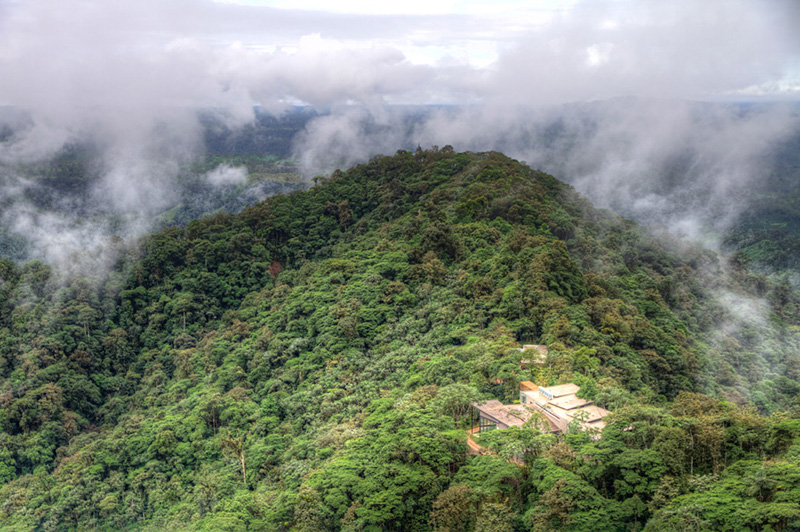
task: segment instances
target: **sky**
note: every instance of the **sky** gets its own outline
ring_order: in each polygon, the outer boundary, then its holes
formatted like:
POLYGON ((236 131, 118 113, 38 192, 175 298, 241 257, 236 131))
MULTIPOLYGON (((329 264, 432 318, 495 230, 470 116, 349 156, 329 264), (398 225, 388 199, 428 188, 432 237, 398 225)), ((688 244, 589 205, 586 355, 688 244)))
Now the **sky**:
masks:
POLYGON ((519 104, 543 104, 627 96, 690 98, 799 98, 800 89, 800 3, 792 0, 626 0, 514 1, 444 0, 391 2, 300 0, 119 0, 112 2, 76 0, 0 0, 0 104, 60 108, 65 105, 161 104, 206 105, 260 104, 269 107, 292 103, 326 106, 345 103, 485 103, 499 100, 519 104))
MULTIPOLYGON (((403 2, 291 0, 0 0, 0 106, 13 106, 30 114, 33 125, 0 143, 0 194, 18 198, 17 207, 0 213, 0 220, 24 235, 40 235, 42 252, 64 255, 72 247, 92 249, 102 228, 87 227, 84 222, 35 211, 24 203, 25 191, 36 185, 13 174, 14 164, 48 159, 69 143, 90 137, 100 145, 97 166, 102 177, 89 199, 133 220, 134 234, 148 229, 154 214, 171 206, 179 169, 202 154, 197 108, 216 108, 233 129, 254 120, 254 106, 278 115, 294 105, 310 105, 330 112, 310 122, 295 142, 294 153, 308 177, 400 148, 450 144, 460 150, 501 149, 570 183, 599 206, 610 207, 691 235, 704 223, 701 206, 677 200, 658 185, 658 165, 688 151, 698 160, 685 182, 724 205, 714 220, 734 220, 743 205, 728 199, 759 179, 754 170, 768 146, 794 130, 798 114, 789 108, 741 117, 729 109, 698 122, 686 101, 799 101, 800 93, 800 2, 793 0, 497 0, 407 0, 403 2), (546 123, 560 105, 612 101, 580 150, 547 152, 525 141, 537 124, 546 123), (438 110, 409 133, 390 104, 447 104, 459 107, 438 110)), ((242 170, 224 169, 207 177, 212 183, 241 178, 242 170)))

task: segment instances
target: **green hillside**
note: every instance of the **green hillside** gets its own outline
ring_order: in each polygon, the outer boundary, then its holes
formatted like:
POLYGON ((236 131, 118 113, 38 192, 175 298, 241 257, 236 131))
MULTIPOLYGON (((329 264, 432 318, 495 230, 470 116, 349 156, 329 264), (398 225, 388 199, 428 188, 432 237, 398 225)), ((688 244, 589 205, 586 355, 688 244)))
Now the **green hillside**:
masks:
POLYGON ((594 209, 569 186, 497 153, 455 153, 447 147, 384 156, 317 182, 310 190, 272 197, 236 215, 219 214, 148 236, 137 251, 122 252, 113 271, 105 276, 65 279, 44 263, 0 261, 0 526, 4 530, 421 531, 432 530, 779 530, 800 526, 800 311, 797 294, 711 252, 655 236, 613 213, 594 209), (543 384, 578 383, 587 397, 615 412, 599 441, 580 431, 557 437, 529 428, 495 431, 482 441, 494 452, 480 456, 467 455, 468 404, 479 399, 515 400, 521 379, 543 384), (550 353, 545 366, 521 364, 520 343, 546 343, 550 353))

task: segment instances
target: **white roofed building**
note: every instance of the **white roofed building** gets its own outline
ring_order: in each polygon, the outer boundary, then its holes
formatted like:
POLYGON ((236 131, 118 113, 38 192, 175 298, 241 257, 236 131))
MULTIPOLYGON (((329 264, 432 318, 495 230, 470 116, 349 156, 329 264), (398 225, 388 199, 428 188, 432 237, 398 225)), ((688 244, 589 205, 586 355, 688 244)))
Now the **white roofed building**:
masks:
POLYGON ((541 387, 529 381, 521 381, 520 386, 520 404, 505 405, 495 400, 473 404, 480 416, 480 432, 496 429, 503 429, 512 426, 522 426, 535 411, 541 413, 547 421, 551 432, 567 433, 571 422, 577 421, 582 429, 590 431, 598 437, 605 425, 603 418, 612 412, 596 405, 591 401, 576 396, 581 387, 573 383, 545 387, 541 387))

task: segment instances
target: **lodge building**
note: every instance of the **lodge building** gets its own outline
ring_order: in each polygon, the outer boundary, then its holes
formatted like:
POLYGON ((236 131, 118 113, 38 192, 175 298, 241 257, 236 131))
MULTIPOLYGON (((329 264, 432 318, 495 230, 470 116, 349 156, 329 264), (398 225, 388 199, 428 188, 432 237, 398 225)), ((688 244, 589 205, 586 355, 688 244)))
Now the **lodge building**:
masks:
POLYGON ((529 381, 521 381, 520 386, 520 400, 518 404, 505 405, 495 399, 473 404, 479 415, 479 431, 484 432, 496 429, 504 429, 514 426, 522 427, 535 413, 539 413, 546 422, 541 427, 545 432, 566 433, 572 421, 577 421, 582 430, 589 430, 598 437, 606 423, 602 419, 611 412, 577 396, 580 387, 572 383, 545 387, 541 387, 529 381))

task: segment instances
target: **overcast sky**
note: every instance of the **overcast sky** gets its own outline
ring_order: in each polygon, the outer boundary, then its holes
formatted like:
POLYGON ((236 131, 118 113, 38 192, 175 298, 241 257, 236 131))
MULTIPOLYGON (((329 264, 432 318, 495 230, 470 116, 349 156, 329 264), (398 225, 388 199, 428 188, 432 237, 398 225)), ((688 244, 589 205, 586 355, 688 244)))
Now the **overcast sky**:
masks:
POLYGON ((800 87, 800 2, 793 0, 623 0, 553 1, 409 0, 401 2, 298 0, 139 0, 90 1, 62 0, 0 0, 0 102, 64 114, 76 106, 111 105, 250 105, 279 106, 288 102, 325 106, 343 103, 469 103, 498 101, 527 104, 599 99, 628 95, 679 98, 798 98, 800 87))

